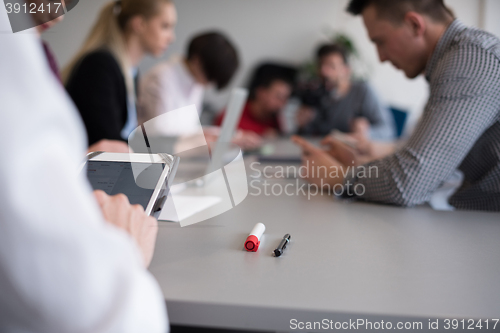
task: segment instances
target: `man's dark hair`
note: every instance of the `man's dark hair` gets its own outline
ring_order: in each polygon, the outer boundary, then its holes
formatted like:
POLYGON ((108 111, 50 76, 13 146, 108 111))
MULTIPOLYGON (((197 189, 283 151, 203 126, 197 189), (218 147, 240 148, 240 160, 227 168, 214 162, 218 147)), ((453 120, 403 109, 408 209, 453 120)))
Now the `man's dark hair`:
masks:
POLYGON ((316 52, 316 59, 319 61, 325 57, 333 54, 337 54, 341 56, 343 60, 346 65, 349 63, 349 53, 346 49, 346 48, 338 44, 322 44, 324 45, 320 45, 316 52))
POLYGON ((260 88, 268 88, 278 81, 284 82, 294 89, 294 85, 297 73, 296 69, 290 66, 281 64, 269 63, 265 63, 258 66, 255 71, 250 81, 249 88, 249 99, 254 100, 256 96, 256 91, 260 88))
POLYGON ((403 20, 405 14, 410 11, 414 11, 428 16, 433 20, 437 22, 446 22, 449 20, 454 18, 454 13, 444 4, 444 0, 351 0, 347 8, 348 12, 354 15, 360 15, 369 5, 374 5, 379 16, 389 19, 395 22, 399 22, 403 20))
POLYGON ((239 59, 237 51, 231 42, 222 34, 218 32, 208 32, 194 37, 189 44, 187 58, 189 60, 198 57, 205 75, 209 82, 214 82, 219 90, 225 88, 228 84, 239 66, 239 59))

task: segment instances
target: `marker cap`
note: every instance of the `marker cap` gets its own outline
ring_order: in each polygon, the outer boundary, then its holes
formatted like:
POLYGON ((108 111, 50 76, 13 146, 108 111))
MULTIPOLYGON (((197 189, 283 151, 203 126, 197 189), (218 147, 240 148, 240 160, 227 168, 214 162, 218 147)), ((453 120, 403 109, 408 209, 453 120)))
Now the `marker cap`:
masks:
POLYGON ((251 252, 255 252, 257 251, 260 244, 260 239, 265 231, 265 225, 261 223, 257 223, 254 227, 249 235, 246 240, 244 246, 246 250, 251 252))
POLYGON ((252 252, 256 252, 257 251, 260 244, 260 242, 256 236, 254 235, 249 235, 246 240, 245 243, 245 249, 248 251, 252 252))

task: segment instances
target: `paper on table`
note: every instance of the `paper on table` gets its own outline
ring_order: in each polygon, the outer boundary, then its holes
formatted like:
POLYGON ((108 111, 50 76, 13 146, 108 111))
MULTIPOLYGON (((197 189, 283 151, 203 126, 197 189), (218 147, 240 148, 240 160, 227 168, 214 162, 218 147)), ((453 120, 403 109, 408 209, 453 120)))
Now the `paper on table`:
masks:
POLYGON ((187 196, 175 195, 175 206, 174 203, 174 199, 169 195, 167 200, 164 205, 160 213, 158 220, 167 221, 179 222, 220 202, 222 198, 214 196, 187 196))

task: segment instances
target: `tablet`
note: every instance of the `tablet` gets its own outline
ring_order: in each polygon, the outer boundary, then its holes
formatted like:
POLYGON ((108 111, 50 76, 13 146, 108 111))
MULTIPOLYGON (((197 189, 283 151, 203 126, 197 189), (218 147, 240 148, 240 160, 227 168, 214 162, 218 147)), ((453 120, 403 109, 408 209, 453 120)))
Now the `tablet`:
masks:
POLYGON ((177 170, 179 158, 168 154, 146 154, 110 153, 96 152, 88 155, 84 166, 84 170, 91 185, 94 190, 101 190, 109 195, 124 194, 127 196, 131 204, 140 204, 144 209, 147 214, 157 218, 167 198, 170 186, 177 170))

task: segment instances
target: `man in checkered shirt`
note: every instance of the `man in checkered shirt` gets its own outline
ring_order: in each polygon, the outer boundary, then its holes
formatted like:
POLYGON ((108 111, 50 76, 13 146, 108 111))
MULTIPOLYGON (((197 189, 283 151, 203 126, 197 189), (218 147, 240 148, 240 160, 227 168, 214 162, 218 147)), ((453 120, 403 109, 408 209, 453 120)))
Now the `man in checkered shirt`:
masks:
POLYGON ((459 170, 463 175, 463 181, 447 202, 457 209, 500 211, 500 39, 479 29, 467 27, 457 20, 441 0, 351 0, 347 11, 362 16, 370 38, 375 43, 381 61, 390 61, 395 67, 404 71, 407 77, 414 78, 423 73, 430 85, 430 96, 422 117, 413 134, 403 147, 371 142, 359 142, 356 151, 329 137, 322 142, 330 147, 326 152, 297 137, 293 140, 304 149, 304 164, 316 169, 320 166, 347 168, 354 162, 358 169, 344 177, 323 177, 309 173, 308 181, 323 187, 334 188, 342 185, 344 196, 357 196, 354 187, 362 187, 361 198, 368 201, 406 206, 413 206, 429 202, 439 187, 459 170), (370 167, 379 171, 368 176, 366 172, 370 167), (359 173, 362 167, 365 173, 359 173))

